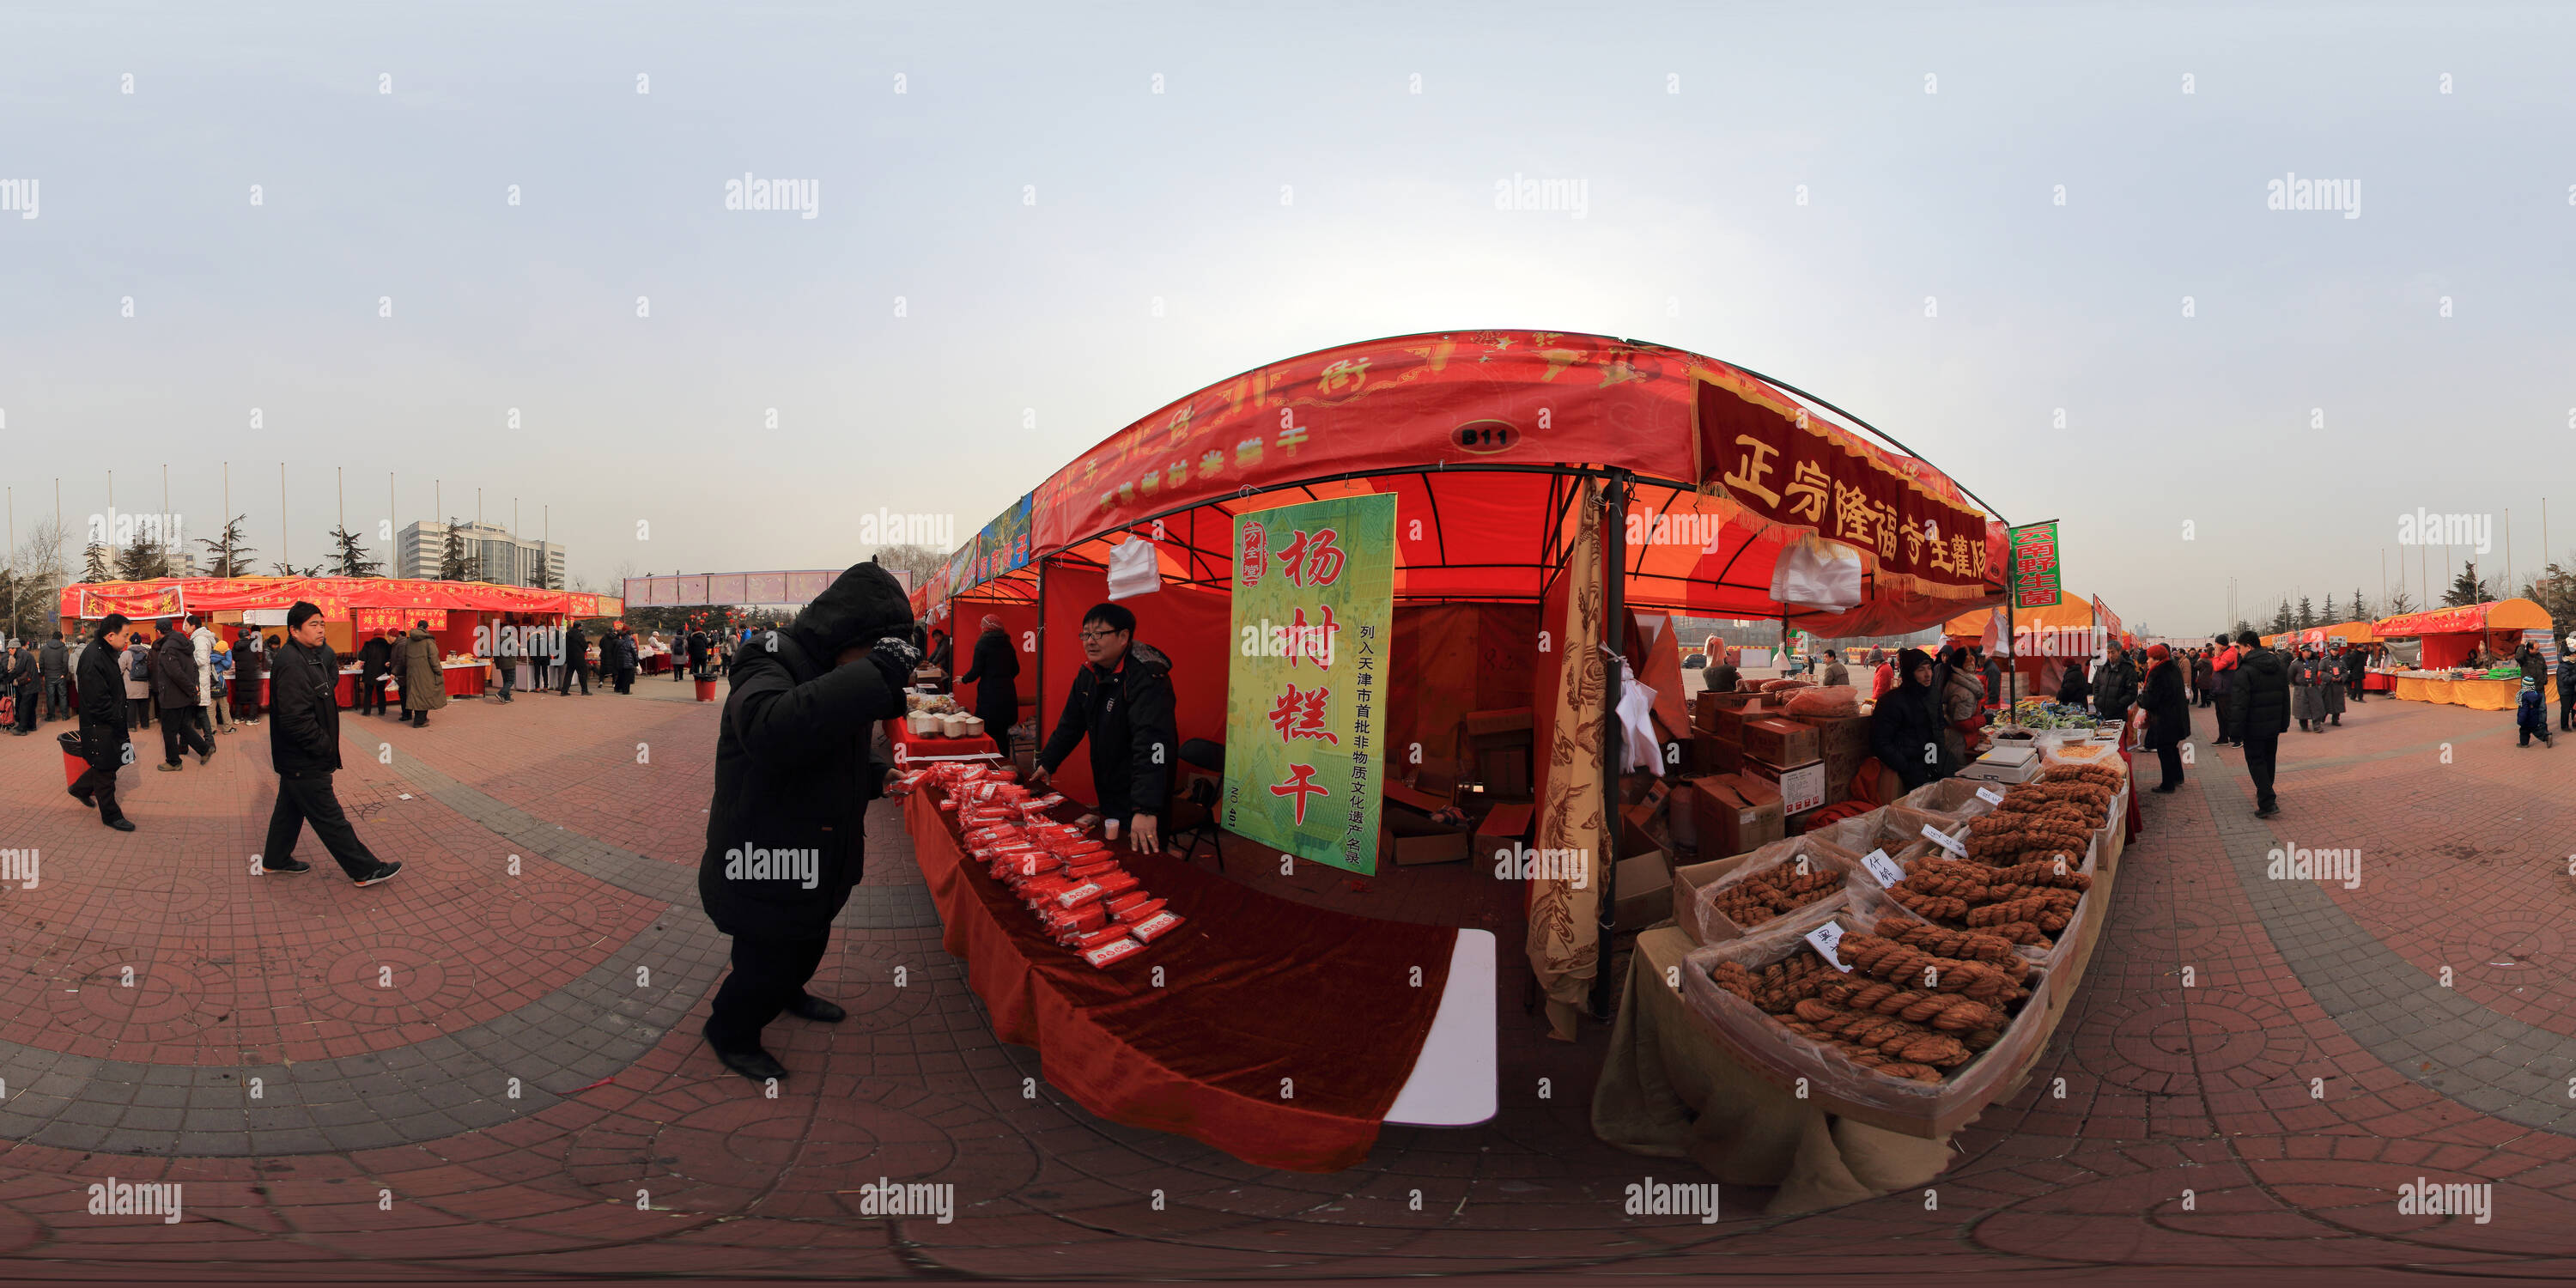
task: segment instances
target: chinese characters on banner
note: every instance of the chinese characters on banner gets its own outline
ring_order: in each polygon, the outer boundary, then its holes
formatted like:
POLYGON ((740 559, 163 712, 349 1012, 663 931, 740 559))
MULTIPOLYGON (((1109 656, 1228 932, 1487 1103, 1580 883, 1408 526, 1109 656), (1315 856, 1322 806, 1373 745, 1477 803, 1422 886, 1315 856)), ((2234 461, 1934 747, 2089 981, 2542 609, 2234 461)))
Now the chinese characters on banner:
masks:
MULTIPOLYGON (((418 609, 361 607, 347 609, 348 618, 359 635, 370 635, 388 631, 407 633, 415 623, 426 621, 430 630, 445 630, 447 609, 418 609)), ((333 615, 326 605, 326 620, 333 615)))
POLYGON ((1232 613, 1235 647, 1229 667, 1223 827, 1297 857, 1370 875, 1375 871, 1385 750, 1378 742, 1391 620, 1396 498, 1386 493, 1332 499, 1236 516, 1232 613))
POLYGON ((2058 550, 2057 521, 2050 521, 2008 529, 2011 554, 2011 578, 2010 591, 2014 608, 2041 608, 2056 605, 2062 596, 2058 550))
POLYGON ((1907 578, 1916 583, 1944 587, 1983 587, 1990 569, 1985 515, 1951 503, 1839 446, 1817 427, 1756 408, 1718 384, 1703 381, 1698 388, 1699 422, 1714 473, 1728 498, 1755 514, 1867 552, 1879 579, 1907 578))

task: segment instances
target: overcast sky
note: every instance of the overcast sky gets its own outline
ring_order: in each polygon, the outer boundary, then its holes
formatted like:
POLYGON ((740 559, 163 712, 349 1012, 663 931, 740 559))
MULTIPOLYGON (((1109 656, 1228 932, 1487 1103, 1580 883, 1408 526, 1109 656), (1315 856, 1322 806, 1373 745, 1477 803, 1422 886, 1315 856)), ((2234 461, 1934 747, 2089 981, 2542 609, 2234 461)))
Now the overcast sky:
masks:
POLYGON ((2562 561, 2576 544, 2576 378, 2569 291, 2576 234, 2576 17, 2563 7, 1704 7, 1520 5, 108 5, 13 3, 0 25, 0 178, 38 181, 38 218, 0 211, 0 466, 23 526, 61 491, 67 519, 106 508, 158 509, 161 465, 191 526, 216 518, 223 461, 263 561, 280 552, 279 462, 287 471, 286 553, 318 560, 343 466, 353 527, 383 519, 394 471, 399 524, 444 510, 538 528, 541 505, 577 573, 840 566, 862 555, 861 512, 954 512, 963 536, 1080 450, 1174 397, 1258 363, 1353 339, 1424 330, 1520 325, 1655 339, 1777 375, 1871 419, 2017 521, 2062 518, 2068 583, 2158 631, 2215 627, 2234 576, 2248 616, 2281 592, 2379 594, 2402 509, 2497 515, 2490 568, 2536 566, 2544 494, 2562 561), (815 181, 815 215, 724 210, 724 181, 745 175, 815 181), (2267 210, 2267 182, 2291 175, 2352 182, 2359 213, 2267 210), (1494 183, 1516 176, 1583 181, 1583 212, 1496 211, 1494 183))

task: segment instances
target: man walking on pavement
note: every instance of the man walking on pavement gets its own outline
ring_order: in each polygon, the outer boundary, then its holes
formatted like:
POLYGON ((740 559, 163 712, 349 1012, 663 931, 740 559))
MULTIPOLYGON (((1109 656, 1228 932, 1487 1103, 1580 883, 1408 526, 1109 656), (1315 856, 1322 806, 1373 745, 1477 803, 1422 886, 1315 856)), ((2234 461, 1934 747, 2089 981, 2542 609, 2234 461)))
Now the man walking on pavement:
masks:
POLYGON ((560 635, 562 646, 555 660, 562 673, 557 682, 558 696, 569 696, 574 679, 579 678, 584 696, 591 694, 588 674, 583 664, 587 642, 578 622, 568 622, 560 635))
POLYGON ((2238 633, 2239 657, 2228 694, 2232 729, 2244 749, 2246 766, 2257 791, 2257 818, 2270 818, 2279 812, 2274 786, 2278 739, 2290 724, 2289 670, 2279 655, 2261 646, 2260 637, 2249 630, 2238 633))
POLYGON ((89 766, 68 790, 80 802, 99 811, 101 822, 112 829, 129 832, 136 828, 123 814, 116 798, 115 779, 119 768, 133 758, 127 735, 129 706, 123 690, 121 656, 129 644, 128 619, 112 612, 97 623, 92 640, 79 658, 81 704, 79 727, 82 756, 89 766))
POLYGON ((336 658, 327 646, 327 626, 317 605, 299 600, 288 612, 289 637, 272 661, 270 717, 272 765, 279 775, 279 786, 260 859, 265 876, 309 872, 312 864, 294 859, 292 853, 308 820, 334 860, 360 887, 380 883, 399 873, 402 863, 379 861, 359 839, 336 799, 330 776, 340 768, 336 658))
POLYGON ((66 718, 74 714, 69 699, 68 686, 70 658, 60 630, 54 630, 49 639, 35 649, 43 682, 44 719, 50 721, 66 718))
POLYGON ((162 772, 177 772, 182 768, 180 757, 183 750, 195 750, 202 765, 210 761, 214 750, 212 735, 199 725, 199 676, 194 651, 177 618, 164 618, 161 637, 151 648, 152 684, 155 700, 161 711, 165 762, 157 768, 162 772))
POLYGON ((38 724, 38 699, 41 676, 40 651, 21 639, 0 660, 0 671, 13 695, 12 734, 23 737, 35 731, 38 724))

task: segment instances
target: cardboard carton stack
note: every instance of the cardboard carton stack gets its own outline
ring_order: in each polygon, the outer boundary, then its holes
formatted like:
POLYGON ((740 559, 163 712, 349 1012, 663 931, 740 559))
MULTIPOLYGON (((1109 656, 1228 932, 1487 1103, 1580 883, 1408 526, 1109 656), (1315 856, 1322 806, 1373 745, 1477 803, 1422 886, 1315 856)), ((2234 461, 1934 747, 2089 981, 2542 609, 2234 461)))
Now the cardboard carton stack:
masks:
POLYGON ((1798 814, 1825 805, 1825 773, 1818 730, 1811 725, 1774 716, 1745 719, 1740 731, 1744 760, 1740 777, 1768 784, 1778 796, 1785 814, 1798 814))

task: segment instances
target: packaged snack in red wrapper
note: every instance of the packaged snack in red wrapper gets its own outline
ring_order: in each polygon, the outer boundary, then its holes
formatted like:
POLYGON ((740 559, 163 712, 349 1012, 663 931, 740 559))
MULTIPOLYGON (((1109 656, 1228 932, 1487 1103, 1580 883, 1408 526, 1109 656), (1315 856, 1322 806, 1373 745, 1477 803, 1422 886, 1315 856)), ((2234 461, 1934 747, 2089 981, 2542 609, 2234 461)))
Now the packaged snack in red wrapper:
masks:
POLYGON ((1132 938, 1120 938, 1096 948, 1082 952, 1084 960, 1096 968, 1104 967, 1132 954, 1143 950, 1144 945, 1132 938))
POLYGON ((1113 916, 1116 920, 1131 923, 1147 918, 1161 911, 1166 906, 1167 900, 1146 898, 1121 908, 1113 909, 1113 916))
POLYGON ((1143 942, 1149 942, 1182 924, 1183 918, 1167 911, 1160 911, 1143 920, 1130 923, 1126 927, 1134 937, 1143 942))
POLYGON ((1127 928, 1123 926, 1113 926, 1086 933, 1076 938, 1073 946, 1079 951, 1087 952, 1127 936, 1127 928))
POLYGON ((1120 871, 1118 864, 1113 860, 1104 859, 1098 862, 1069 864, 1066 868, 1066 875, 1072 880, 1081 881, 1120 871))
POLYGON ((1045 926, 1062 937, 1096 932, 1108 927, 1109 921, 1104 910, 1096 902, 1068 911, 1050 909, 1045 912, 1045 926))
POLYGON ((1099 887, 1103 895, 1114 895, 1138 888, 1141 884, 1141 880, 1132 874, 1122 871, 1093 879, 1090 883, 1099 887))
POLYGON ((1100 882, 1086 882, 1065 888, 1049 896, 1059 907, 1070 909, 1101 898, 1104 894, 1113 892, 1105 890, 1100 882))
POLYGON ((958 807, 958 803, 952 798, 943 799, 938 802, 938 807, 945 811, 955 811, 958 807))
POLYGON ((1135 890, 1104 900, 1113 916, 1147 902, 1150 897, 1146 891, 1135 890))

